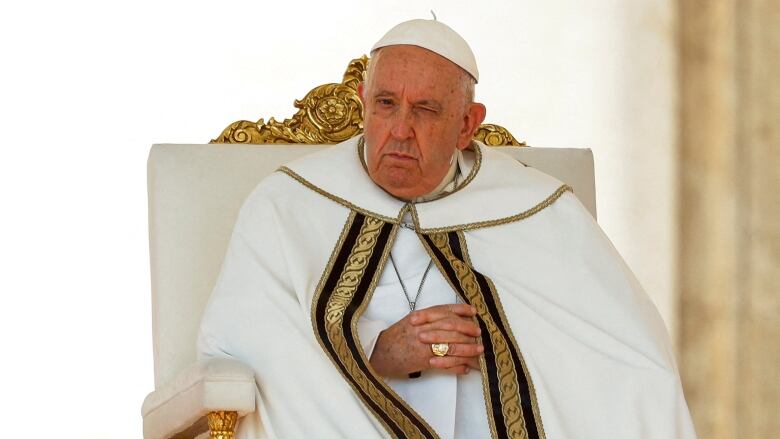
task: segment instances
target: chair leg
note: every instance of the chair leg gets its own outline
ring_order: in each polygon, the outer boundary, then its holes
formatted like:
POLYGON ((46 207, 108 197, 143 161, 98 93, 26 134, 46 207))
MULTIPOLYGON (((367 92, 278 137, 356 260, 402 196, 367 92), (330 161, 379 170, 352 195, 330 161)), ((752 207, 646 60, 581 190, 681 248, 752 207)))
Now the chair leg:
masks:
POLYGON ((238 413, 234 411, 216 411, 208 413, 207 418, 211 439, 233 439, 235 435, 235 430, 237 423, 238 413))

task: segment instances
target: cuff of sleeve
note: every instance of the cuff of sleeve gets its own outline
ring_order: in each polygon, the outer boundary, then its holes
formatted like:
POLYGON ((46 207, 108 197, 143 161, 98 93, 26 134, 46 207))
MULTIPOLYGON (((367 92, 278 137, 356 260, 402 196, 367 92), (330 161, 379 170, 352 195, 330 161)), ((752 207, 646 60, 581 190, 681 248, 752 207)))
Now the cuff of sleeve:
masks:
POLYGON ((377 340, 380 333, 388 327, 388 326, 385 322, 377 320, 372 320, 361 318, 358 322, 358 329, 361 345, 365 353, 367 358, 370 358, 374 349, 377 340))

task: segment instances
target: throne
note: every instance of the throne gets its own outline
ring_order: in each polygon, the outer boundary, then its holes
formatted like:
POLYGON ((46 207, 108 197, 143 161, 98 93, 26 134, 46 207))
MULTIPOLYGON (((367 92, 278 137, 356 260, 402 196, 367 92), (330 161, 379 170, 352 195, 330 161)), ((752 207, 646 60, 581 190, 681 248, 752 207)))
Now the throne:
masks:
MULTIPOLYGON (((261 179, 288 161, 358 135, 362 132, 362 107, 356 87, 363 79, 368 59, 364 56, 350 62, 341 82, 321 85, 312 89, 303 99, 294 101, 297 112, 289 119, 251 122, 244 120, 232 123, 207 145, 158 144, 152 147, 148 161, 149 224, 152 290, 155 390, 146 397, 142 407, 144 438, 149 439, 206 437, 232 439, 239 417, 255 411, 257 389, 253 371, 239 361, 228 358, 197 362, 195 345, 201 315, 217 277, 235 220, 244 199, 261 179)), ((532 148, 516 140, 503 126, 483 124, 473 137, 489 146, 497 147, 529 166, 535 167, 567 183, 581 201, 596 217, 592 153, 589 149, 532 148)))

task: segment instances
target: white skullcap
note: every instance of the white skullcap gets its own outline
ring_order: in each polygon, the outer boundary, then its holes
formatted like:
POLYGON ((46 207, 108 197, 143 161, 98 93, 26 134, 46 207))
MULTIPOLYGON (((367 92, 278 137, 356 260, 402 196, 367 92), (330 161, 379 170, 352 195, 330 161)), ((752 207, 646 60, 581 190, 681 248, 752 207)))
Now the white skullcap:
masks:
POLYGON ((412 45, 424 48, 446 58, 466 71, 477 81, 479 77, 475 56, 467 43, 461 36, 448 26, 436 20, 415 19, 401 23, 391 29, 372 47, 371 52, 384 47, 395 45, 412 45))

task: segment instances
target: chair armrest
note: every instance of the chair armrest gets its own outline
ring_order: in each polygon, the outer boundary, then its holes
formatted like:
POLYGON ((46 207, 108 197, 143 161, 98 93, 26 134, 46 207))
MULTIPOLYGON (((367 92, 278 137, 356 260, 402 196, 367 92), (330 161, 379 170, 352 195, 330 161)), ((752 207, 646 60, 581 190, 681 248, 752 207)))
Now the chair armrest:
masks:
POLYGON ((255 411, 255 401, 256 387, 254 373, 249 367, 239 361, 223 358, 214 358, 193 364, 183 371, 171 382, 149 394, 145 399, 142 406, 144 439, 166 439, 185 431, 193 437, 207 430, 204 416, 212 411, 236 411, 241 416, 255 411))

